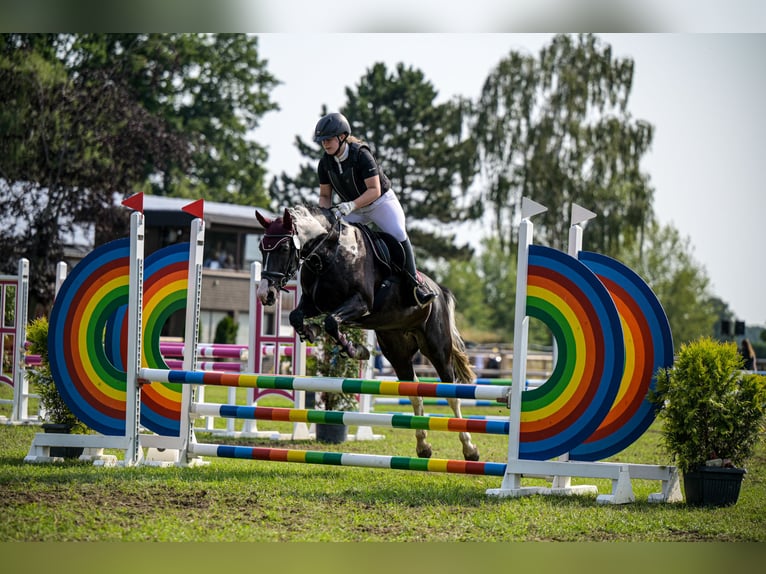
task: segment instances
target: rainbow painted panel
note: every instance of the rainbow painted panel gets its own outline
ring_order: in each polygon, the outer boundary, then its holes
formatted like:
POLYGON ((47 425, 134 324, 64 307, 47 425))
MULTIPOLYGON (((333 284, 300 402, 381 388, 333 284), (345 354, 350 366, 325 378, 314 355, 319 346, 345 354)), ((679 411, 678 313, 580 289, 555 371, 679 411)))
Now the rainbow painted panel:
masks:
MULTIPOLYGON (((72 271, 64 282, 55 301, 49 328, 49 351, 52 374, 62 396, 71 410, 89 427, 105 435, 123 435, 125 431, 125 407, 127 335, 127 314, 130 244, 127 238, 102 245, 86 256, 72 271)), ((185 306, 189 247, 188 243, 169 246, 147 257, 145 263, 142 365, 158 368, 168 368, 159 354, 159 337, 162 326, 171 314, 185 306)), ((142 388, 141 424, 150 431, 161 435, 178 436, 180 429, 180 386, 170 383, 153 383, 142 388)))
MULTIPOLYGON (((185 308, 188 280, 188 243, 179 243, 162 248, 145 258, 144 270, 143 297, 142 366, 165 369, 169 368, 160 351, 161 330, 171 315, 177 311, 185 308)), ((180 436, 181 386, 171 383, 151 383, 142 387, 141 400, 141 424, 150 431, 165 436, 180 436)), ((109 359, 123 371, 125 370, 127 347, 127 304, 118 311, 107 325, 105 343, 109 359)))
MULTIPOLYGON (((142 366, 157 368, 169 368, 160 351, 160 339, 162 328, 173 314, 186 308, 187 289, 188 285, 189 242, 170 245, 146 257, 143 302, 142 366)), ((181 415, 181 385, 169 383, 153 383, 142 387, 141 422, 147 429, 160 435, 179 436, 181 415)))
POLYGON ((570 459, 590 461, 600 460, 622 451, 640 437, 655 419, 655 408, 647 399, 648 391, 654 388, 656 369, 670 367, 673 362, 673 343, 668 320, 656 296, 645 282, 633 271, 617 260, 595 253, 582 251, 578 258, 598 276, 607 288, 619 312, 624 332, 626 356, 624 372, 617 397, 608 414, 597 430, 580 445, 570 451, 570 459))
POLYGON ((103 337, 106 324, 128 300, 130 247, 128 239, 119 239, 96 248, 78 263, 62 284, 53 306, 49 327, 49 360, 53 377, 60 394, 71 411, 90 428, 105 435, 125 435, 125 397, 126 381, 125 372, 116 367, 107 357, 103 337))
POLYGON ((618 393, 625 360, 624 340, 618 312, 608 291, 594 273, 578 260, 562 252, 544 246, 530 245, 529 252, 527 302, 527 315, 543 322, 552 332, 557 344, 557 362, 549 379, 539 387, 522 393, 520 424, 520 459, 545 460, 565 453, 580 444, 596 430, 606 416, 618 393))

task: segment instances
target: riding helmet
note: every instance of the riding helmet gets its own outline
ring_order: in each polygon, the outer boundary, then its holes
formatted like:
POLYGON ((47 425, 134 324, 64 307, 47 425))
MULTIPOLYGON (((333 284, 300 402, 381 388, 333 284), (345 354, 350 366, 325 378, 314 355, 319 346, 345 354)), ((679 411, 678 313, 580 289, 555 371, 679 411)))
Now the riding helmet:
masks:
POLYGON ((344 134, 350 135, 351 131, 350 125, 345 116, 339 113, 331 113, 322 117, 316 125, 314 137, 314 142, 318 143, 324 140, 344 134))

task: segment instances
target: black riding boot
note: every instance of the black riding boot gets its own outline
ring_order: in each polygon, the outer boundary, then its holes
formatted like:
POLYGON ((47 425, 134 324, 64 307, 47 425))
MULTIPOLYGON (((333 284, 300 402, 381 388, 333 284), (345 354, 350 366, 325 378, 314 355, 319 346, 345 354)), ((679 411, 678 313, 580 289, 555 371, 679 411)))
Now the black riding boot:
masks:
POLYGON ((405 255, 405 274, 407 279, 411 284, 414 301, 419 307, 424 307, 430 304, 437 295, 430 290, 428 286, 418 280, 413 249, 409 239, 401 242, 405 255))

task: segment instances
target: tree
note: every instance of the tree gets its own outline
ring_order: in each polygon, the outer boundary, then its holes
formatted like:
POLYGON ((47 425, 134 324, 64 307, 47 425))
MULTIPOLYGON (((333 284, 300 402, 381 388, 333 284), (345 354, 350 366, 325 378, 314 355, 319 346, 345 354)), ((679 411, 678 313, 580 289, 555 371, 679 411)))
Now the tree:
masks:
POLYGON ((640 257, 627 252, 622 260, 645 280, 657 296, 667 315, 676 348, 701 336, 711 336, 714 325, 718 318, 716 299, 710 294, 710 281, 704 269, 695 262, 688 238, 682 238, 677 230, 671 226, 662 226, 653 221, 648 228, 646 248, 640 257))
POLYGON ((644 229, 652 215, 652 191, 639 167, 640 160, 651 144, 653 132, 651 125, 643 121, 634 121, 627 110, 633 77, 633 60, 613 59, 610 47, 592 35, 559 35, 540 52, 539 59, 512 52, 491 72, 485 83, 477 105, 475 132, 477 147, 476 161, 481 167, 486 186, 482 198, 494 207, 494 224, 503 249, 511 252, 520 213, 521 197, 526 196, 548 207, 548 211, 535 219, 537 241, 559 248, 566 247, 570 207, 573 202, 599 212, 599 218, 590 226, 588 239, 590 248, 613 256, 626 246, 640 250, 644 229))
MULTIPOLYGON (((408 230, 417 249, 433 257, 467 257, 470 251, 454 246, 454 234, 446 235, 433 230, 445 224, 478 217, 480 205, 469 202, 466 192, 474 177, 472 144, 466 133, 466 123, 471 111, 470 103, 461 99, 439 104, 434 103, 438 93, 420 70, 398 64, 392 73, 381 63, 375 63, 360 80, 354 89, 346 88, 347 103, 340 111, 350 120, 353 134, 367 142, 390 179, 408 217, 408 230)), ((312 159, 310 164, 301 166, 298 176, 290 177, 284 174, 272 183, 272 207, 288 202, 315 203, 317 196, 316 166, 321 150, 296 137, 296 146, 304 156, 312 159)), ((328 112, 324 106, 318 118, 328 112)))
POLYGON ((135 34, 3 34, 0 43, 0 270, 14 270, 20 257, 28 257, 35 278, 33 298, 48 303, 52 298, 54 264, 63 258, 63 242, 78 224, 95 224, 107 230, 122 231, 125 224, 114 211, 114 196, 143 191, 265 205, 264 179, 265 149, 244 137, 263 114, 277 106, 269 101, 268 92, 277 83, 258 58, 256 38, 239 35, 135 34))
POLYGON ((213 342, 216 344, 235 344, 237 340, 237 336, 239 324, 234 321, 233 317, 227 314, 217 323, 213 342))

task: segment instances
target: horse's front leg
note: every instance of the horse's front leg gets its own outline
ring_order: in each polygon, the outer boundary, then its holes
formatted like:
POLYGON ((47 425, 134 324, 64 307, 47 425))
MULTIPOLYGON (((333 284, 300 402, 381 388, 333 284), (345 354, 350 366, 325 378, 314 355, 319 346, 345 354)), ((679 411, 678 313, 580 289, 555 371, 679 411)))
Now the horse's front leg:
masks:
POLYGON ((299 336, 302 342, 307 340, 313 344, 318 334, 319 327, 316 325, 305 325, 305 319, 317 316, 319 312, 315 307, 305 296, 301 296, 298 306, 289 314, 289 320, 291 325, 299 336))
MULTIPOLYGON (((459 437, 462 444, 462 448, 464 459, 468 461, 478 461, 480 456, 478 448, 472 443, 470 432, 460 432, 459 437)), ((448 398, 448 402, 454 413, 456 418, 463 418, 461 410, 460 399, 452 398, 448 398)))
POLYGON ((358 360, 367 360, 370 356, 370 352, 364 345, 356 344, 348 339, 340 330, 340 325, 347 321, 359 318, 368 313, 368 307, 363 297, 359 294, 356 294, 349 299, 327 316, 324 323, 325 330, 340 346, 345 353, 351 358, 358 360))

